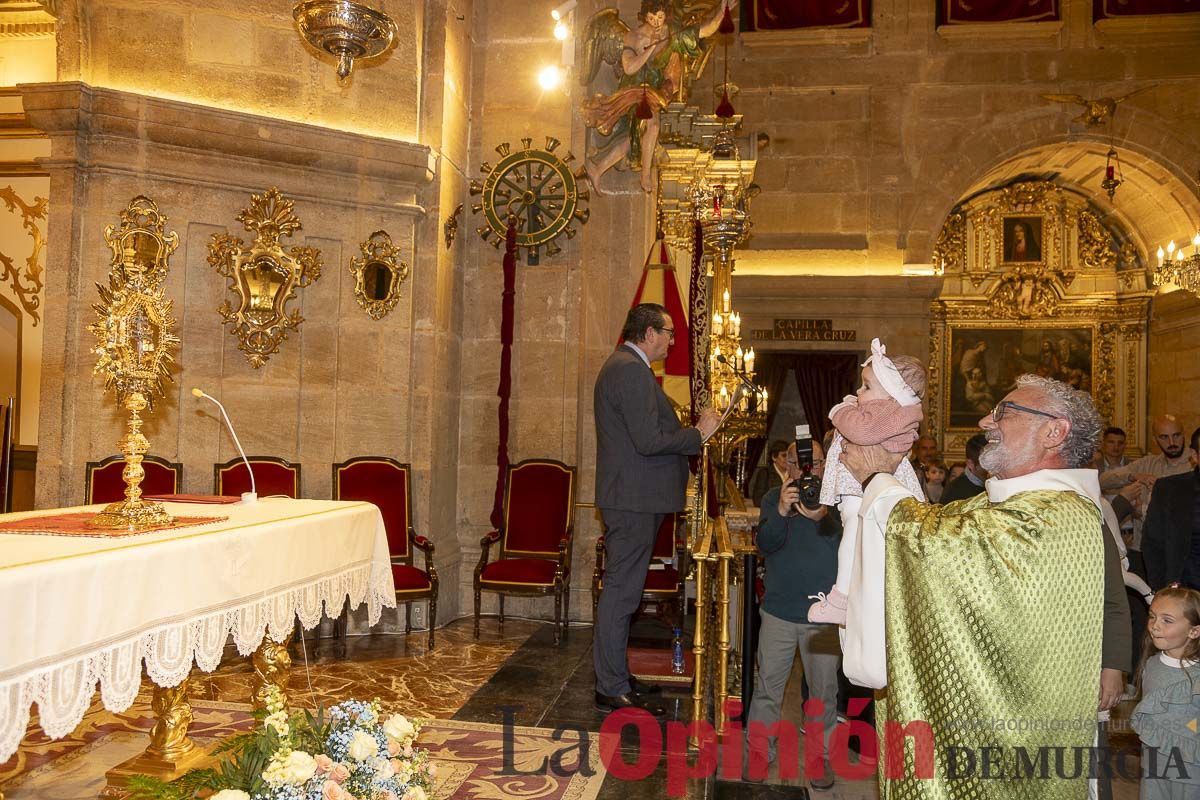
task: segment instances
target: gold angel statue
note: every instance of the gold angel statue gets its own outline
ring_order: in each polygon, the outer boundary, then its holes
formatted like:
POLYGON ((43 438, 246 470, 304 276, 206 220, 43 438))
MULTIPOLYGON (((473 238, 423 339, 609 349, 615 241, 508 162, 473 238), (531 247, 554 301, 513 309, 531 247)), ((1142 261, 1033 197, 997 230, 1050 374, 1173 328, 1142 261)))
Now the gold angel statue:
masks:
POLYGON ((582 102, 584 124, 593 129, 585 163, 586 176, 594 192, 601 195, 600 180, 604 173, 623 160, 641 168, 640 185, 648 193, 654 190, 653 163, 659 132, 659 113, 670 103, 681 86, 686 59, 702 55, 701 41, 715 34, 726 8, 735 8, 738 0, 722 0, 691 24, 679 21, 687 12, 677 13, 670 0, 642 0, 636 28, 631 29, 621 20, 617 8, 602 8, 589 20, 583 40, 583 68, 581 79, 591 95, 582 102))

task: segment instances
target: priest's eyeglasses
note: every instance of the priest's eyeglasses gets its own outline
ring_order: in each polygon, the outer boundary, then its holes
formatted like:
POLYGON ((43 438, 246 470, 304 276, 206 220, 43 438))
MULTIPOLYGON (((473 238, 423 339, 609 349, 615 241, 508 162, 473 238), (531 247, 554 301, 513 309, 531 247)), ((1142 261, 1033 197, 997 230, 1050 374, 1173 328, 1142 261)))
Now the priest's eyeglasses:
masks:
POLYGON ((993 409, 991 413, 994 422, 998 423, 1005 415, 1010 410, 1020 411, 1055 419, 1059 419, 1057 415, 1040 410, 1020 405, 1010 401, 1000 401, 993 409))

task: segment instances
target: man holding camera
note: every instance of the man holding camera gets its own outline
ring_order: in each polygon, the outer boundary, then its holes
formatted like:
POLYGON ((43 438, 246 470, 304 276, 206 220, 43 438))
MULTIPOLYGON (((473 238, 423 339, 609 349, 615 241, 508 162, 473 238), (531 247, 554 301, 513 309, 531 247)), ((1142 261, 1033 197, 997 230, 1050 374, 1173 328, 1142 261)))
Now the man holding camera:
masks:
MULTIPOLYGON (((837 625, 808 623, 807 619, 811 597, 828 588, 836 578, 840 527, 836 516, 819 504, 819 489, 807 494, 808 505, 800 501, 803 473, 797 460, 797 449, 794 441, 787 450, 788 481, 766 493, 761 504, 757 543, 765 564, 765 591, 760 612, 755 688, 748 718, 750 765, 761 759, 762 740, 753 735, 755 728, 764 725, 769 729, 780 721, 781 704, 798 647, 811 698, 822 703, 821 721, 824 732, 824 774, 811 780, 812 789, 827 790, 833 786, 833 773, 828 764, 830 738, 836 725, 838 674, 841 655, 837 625)), ((819 442, 813 442, 813 476, 820 478, 824 468, 824 453, 819 442)), ((768 761, 776 761, 776 735, 767 739, 768 761)), ((787 765, 799 772, 799 765, 787 765)))

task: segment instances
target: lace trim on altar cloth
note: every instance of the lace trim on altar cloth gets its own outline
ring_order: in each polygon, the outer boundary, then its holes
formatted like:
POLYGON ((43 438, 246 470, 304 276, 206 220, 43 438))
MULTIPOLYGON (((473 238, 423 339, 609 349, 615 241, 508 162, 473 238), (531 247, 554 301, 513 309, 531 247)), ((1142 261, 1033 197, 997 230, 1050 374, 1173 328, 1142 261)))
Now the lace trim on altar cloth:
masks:
POLYGON ((226 642, 231 635, 239 653, 247 657, 259 647, 268 629, 277 642, 292 631, 297 616, 304 630, 314 628, 325 614, 336 619, 347 600, 352 611, 367 601, 369 625, 374 626, 380 619, 383 607, 396 607, 388 567, 367 562, 296 588, 290 588, 138 634, 133 638, 57 663, 33 674, 0 685, 0 764, 12 757, 26 731, 34 702, 38 705, 41 729, 52 739, 63 738, 77 727, 91 703, 98 682, 104 707, 113 714, 127 710, 140 689, 143 662, 147 676, 158 686, 173 687, 184 681, 194 664, 207 673, 218 667, 226 642))

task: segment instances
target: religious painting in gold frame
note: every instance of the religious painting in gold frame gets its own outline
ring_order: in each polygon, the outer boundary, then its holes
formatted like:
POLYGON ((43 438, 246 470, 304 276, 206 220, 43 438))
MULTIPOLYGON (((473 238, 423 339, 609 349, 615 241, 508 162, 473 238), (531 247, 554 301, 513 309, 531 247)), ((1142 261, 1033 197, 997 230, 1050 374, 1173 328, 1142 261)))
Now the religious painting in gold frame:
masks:
POLYGON ((984 323, 966 323, 948 325, 948 358, 943 385, 945 415, 943 429, 949 431, 976 431, 980 420, 1014 387, 1017 375, 1034 374, 1059 380, 1084 391, 1092 392, 1097 326, 1091 325, 998 327, 984 323))
POLYGON ((1043 218, 1039 215, 1004 216, 1002 222, 1001 251, 997 260, 1001 263, 1045 263, 1044 244, 1043 218))

